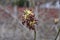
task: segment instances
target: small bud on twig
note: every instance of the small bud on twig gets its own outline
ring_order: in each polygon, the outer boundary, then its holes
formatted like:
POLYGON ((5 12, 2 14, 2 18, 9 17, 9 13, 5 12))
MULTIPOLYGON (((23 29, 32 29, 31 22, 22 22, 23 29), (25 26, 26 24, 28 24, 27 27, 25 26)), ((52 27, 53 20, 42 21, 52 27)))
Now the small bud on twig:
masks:
POLYGON ((55 17, 54 22, 56 25, 59 21, 59 19, 57 18, 56 19, 55 17))

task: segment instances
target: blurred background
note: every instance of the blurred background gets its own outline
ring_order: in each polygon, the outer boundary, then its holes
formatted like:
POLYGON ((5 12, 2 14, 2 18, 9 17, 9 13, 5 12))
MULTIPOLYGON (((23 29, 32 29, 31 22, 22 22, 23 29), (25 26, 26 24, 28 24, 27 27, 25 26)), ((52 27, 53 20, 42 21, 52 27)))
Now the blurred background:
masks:
MULTIPOLYGON (((23 11, 27 8, 32 10, 35 15, 35 16, 38 21, 38 25, 35 25, 36 30, 37 34, 36 32, 37 37, 36 35, 36 40, 54 40, 57 34, 58 30, 60 27, 60 0, 0 0, 0 40, 33 40, 34 38, 34 31, 33 30, 29 30, 26 26, 27 25, 24 25, 20 22, 22 22, 22 15, 25 13, 23 11), (57 24, 55 24, 54 20, 55 18, 59 19, 59 20, 57 24)), ((57 40, 60 40, 60 34, 58 38, 57 40)))

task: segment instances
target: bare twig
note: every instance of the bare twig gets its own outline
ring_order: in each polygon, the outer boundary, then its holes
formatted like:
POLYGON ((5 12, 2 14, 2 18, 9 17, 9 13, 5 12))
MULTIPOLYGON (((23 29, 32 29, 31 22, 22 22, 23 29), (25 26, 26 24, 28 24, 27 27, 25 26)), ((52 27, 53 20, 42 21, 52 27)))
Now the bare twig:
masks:
POLYGON ((60 32, 60 28, 56 36, 55 40, 57 40, 58 37, 60 32))

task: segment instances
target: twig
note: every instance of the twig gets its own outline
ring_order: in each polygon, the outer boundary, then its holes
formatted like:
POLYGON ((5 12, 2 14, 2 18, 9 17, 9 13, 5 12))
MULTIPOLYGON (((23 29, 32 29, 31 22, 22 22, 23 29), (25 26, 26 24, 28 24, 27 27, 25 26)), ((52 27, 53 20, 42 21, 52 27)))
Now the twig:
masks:
POLYGON ((57 40, 58 37, 60 32, 60 28, 56 36, 55 40, 57 40))

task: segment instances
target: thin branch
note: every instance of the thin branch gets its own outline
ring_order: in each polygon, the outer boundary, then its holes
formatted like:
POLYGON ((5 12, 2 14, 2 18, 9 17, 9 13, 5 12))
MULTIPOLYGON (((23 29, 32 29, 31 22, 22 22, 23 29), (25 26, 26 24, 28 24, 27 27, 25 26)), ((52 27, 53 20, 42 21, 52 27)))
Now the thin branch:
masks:
POLYGON ((58 36, 59 38, 60 28, 56 36, 55 40, 57 40, 58 36))

